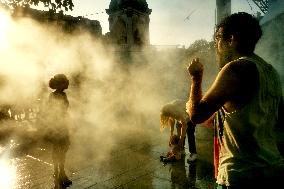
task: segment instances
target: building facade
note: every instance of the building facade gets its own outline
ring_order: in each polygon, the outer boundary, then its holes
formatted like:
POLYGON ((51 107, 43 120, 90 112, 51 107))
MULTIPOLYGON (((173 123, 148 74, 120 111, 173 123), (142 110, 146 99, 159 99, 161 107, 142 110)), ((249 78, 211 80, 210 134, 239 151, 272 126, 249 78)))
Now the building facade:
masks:
POLYGON ((62 12, 56 13, 52 10, 48 11, 43 11, 26 7, 21 7, 14 9, 12 13, 12 17, 15 19, 28 18, 30 18, 43 24, 55 25, 58 29, 64 32, 69 33, 81 31, 86 31, 90 33, 94 37, 98 38, 102 37, 102 28, 99 21, 95 20, 90 20, 90 19, 79 16, 78 17, 74 17, 70 15, 66 15, 62 12))
POLYGON ((146 0, 111 0, 109 7, 106 11, 109 16, 109 32, 110 30, 109 36, 111 43, 119 45, 125 45, 129 47, 138 46, 144 46, 150 44, 149 35, 149 24, 150 20, 149 16, 152 10, 148 8, 148 4, 147 4, 146 0))

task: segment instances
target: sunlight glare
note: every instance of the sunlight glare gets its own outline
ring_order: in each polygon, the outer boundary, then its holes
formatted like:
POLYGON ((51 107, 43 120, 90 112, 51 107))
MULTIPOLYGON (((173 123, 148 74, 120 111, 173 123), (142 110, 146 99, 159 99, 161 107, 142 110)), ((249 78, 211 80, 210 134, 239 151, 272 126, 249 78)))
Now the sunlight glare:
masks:
POLYGON ((6 13, 1 10, 0 11, 0 50, 1 50, 5 49, 8 45, 8 31, 10 24, 11 20, 9 16, 6 14, 8 13, 6 13))
POLYGON ((0 188, 3 189, 9 189, 14 188, 15 180, 16 182, 16 171, 15 167, 9 160, 1 159, 0 160, 0 188))

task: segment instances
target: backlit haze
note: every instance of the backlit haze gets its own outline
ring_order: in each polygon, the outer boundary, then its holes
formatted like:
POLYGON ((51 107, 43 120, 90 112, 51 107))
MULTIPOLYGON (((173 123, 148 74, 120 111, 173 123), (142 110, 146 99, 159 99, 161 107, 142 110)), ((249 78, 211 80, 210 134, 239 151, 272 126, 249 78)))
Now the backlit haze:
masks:
MULTIPOLYGON (((215 0, 148 0, 148 5, 152 12, 150 16, 150 40, 152 45, 183 45, 188 46, 196 40, 201 39, 211 40, 214 29, 215 21, 215 0), (189 15, 189 19, 185 19, 188 17, 189 15)), ((103 33, 109 32, 108 21, 108 16, 105 11, 109 6, 110 0, 73 0, 74 4, 74 10, 71 12, 67 12, 73 15, 83 16, 100 21, 103 33)), ((251 0, 232 0, 232 12, 238 12, 243 11, 255 14, 259 9, 253 4, 251 0)))
MULTIPOLYGON (((0 68, 0 104, 13 104, 18 107, 29 107, 36 108, 46 101, 49 94, 52 90, 48 88, 48 80, 57 73, 64 73, 70 80, 70 86, 66 91, 70 104, 69 110, 70 120, 69 126, 72 145, 67 157, 66 166, 69 171, 75 173, 90 160, 95 161, 95 166, 105 162, 109 166, 114 153, 124 145, 140 143, 146 143, 150 154, 151 142, 156 140, 167 147, 167 138, 160 139, 159 124, 159 113, 161 105, 175 98, 187 96, 189 84, 184 59, 183 49, 162 52, 146 51, 142 59, 134 58, 139 64, 129 64, 125 65, 119 64, 112 50, 105 48, 101 41, 94 38, 87 32, 76 33, 72 35, 67 35, 55 27, 43 25, 28 18, 13 20, 5 12, 1 12, 0 17, 0 68)), ((215 22, 215 0, 147 0, 149 7, 152 11, 150 18, 150 44, 155 45, 183 45, 187 47, 195 41, 201 39, 212 40, 215 22)), ((36 127, 29 125, 22 127, 6 122, 0 130, 0 136, 4 139, 9 138, 8 144, 0 147, 0 171, 0 188, 12 188, 16 179, 21 181, 21 175, 16 178, 14 168, 9 161, 11 151, 11 144, 19 144, 30 147, 39 140, 36 131, 41 130, 41 136, 46 135, 44 125, 37 123, 36 127), (2 179, 4 174, 9 178, 2 179)), ((105 11, 109 6, 110 0, 74 0, 74 10, 66 13, 75 16, 83 16, 100 22, 104 34, 109 31, 108 22, 108 16, 105 11)), ((247 0, 232 0, 232 12, 246 11, 255 14, 258 9, 254 6, 250 7, 247 0)), ((206 75, 215 75, 212 70, 205 66, 206 75)), ((210 61, 210 65, 215 66, 213 57, 204 56, 210 61)), ((23 176, 24 180, 30 180, 31 175, 23 176)), ((207 79, 204 83, 209 85, 211 80, 207 79)), ((47 161, 51 163, 49 155, 47 161)), ((116 173, 107 173, 111 175, 116 173)))

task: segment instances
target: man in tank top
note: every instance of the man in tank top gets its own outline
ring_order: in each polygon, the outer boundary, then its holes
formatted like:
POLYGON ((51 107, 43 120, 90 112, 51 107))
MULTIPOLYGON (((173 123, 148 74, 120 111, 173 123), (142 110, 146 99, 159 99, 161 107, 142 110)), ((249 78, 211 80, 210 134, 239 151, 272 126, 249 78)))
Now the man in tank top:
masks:
POLYGON ((283 163, 283 159, 278 149, 275 133, 277 128, 283 129, 283 101, 281 85, 279 76, 275 69, 264 60, 254 53, 255 45, 260 38, 262 33, 258 20, 249 14, 241 12, 233 14, 225 18, 217 27, 215 35, 215 46, 220 70, 213 84, 206 93, 202 96, 201 86, 203 71, 203 67, 198 58, 191 61, 188 68, 189 75, 192 81, 189 100, 186 107, 191 120, 195 123, 201 123, 205 121, 215 113, 215 133, 217 140, 214 152, 218 160, 216 164, 218 172, 215 174, 218 186, 217 188, 276 188, 277 184, 284 178, 283 171, 284 167, 283 163))

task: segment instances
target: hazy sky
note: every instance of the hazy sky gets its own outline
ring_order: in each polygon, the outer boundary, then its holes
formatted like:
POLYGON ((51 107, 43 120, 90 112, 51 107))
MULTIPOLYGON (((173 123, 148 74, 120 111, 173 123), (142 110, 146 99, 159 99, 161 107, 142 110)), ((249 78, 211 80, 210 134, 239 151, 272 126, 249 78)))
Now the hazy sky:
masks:
MULTIPOLYGON (((215 0, 147 0, 150 9, 152 9, 152 13, 150 16, 150 36, 151 44, 158 45, 185 45, 187 46, 197 39, 204 39, 211 40, 214 28, 215 20, 215 0), (193 11, 189 20, 183 20, 193 11)), ((105 11, 109 6, 110 0, 73 0, 75 6, 73 11, 67 14, 84 16, 88 18, 100 21, 102 27, 103 33, 109 32, 108 21, 108 16, 105 11)), ((258 9, 254 6, 252 0, 232 0, 232 12, 244 11, 255 14, 258 9), (250 6, 252 6, 252 12, 250 6)))

